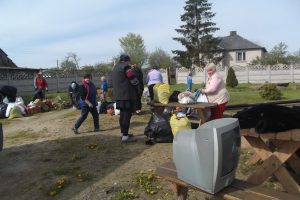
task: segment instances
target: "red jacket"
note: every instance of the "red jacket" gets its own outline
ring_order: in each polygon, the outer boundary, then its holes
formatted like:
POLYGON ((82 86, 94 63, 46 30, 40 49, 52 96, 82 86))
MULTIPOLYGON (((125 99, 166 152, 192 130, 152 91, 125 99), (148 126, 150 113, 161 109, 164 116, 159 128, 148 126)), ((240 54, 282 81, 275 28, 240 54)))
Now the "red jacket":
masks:
POLYGON ((35 83, 35 88, 40 88, 44 89, 48 88, 48 85, 45 79, 44 78, 38 79, 40 78, 36 78, 35 83))

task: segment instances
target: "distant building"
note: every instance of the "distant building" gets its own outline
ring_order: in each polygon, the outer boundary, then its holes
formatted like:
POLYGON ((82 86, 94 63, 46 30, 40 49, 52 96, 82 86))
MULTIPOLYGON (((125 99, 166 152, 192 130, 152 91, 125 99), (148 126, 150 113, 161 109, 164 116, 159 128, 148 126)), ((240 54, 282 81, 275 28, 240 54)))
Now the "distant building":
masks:
POLYGON ((0 67, 9 67, 16 68, 17 66, 8 56, 0 47, 0 67))
POLYGON ((267 52, 265 48, 258 45, 238 35, 236 31, 231 31, 229 36, 224 37, 220 38, 222 39, 219 45, 224 51, 224 58, 222 61, 222 66, 245 66, 249 64, 250 62, 258 57, 260 58, 264 57, 265 53, 267 52))

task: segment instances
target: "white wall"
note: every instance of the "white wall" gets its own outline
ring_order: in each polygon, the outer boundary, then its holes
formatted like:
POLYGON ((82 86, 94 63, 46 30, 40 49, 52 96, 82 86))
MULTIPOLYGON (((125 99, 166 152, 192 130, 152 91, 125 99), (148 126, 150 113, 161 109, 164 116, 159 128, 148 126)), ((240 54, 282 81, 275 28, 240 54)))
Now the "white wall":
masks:
MULTIPOLYGON (((293 82, 300 83, 300 65, 283 65, 267 66, 257 65, 255 66, 234 66, 235 73, 239 83, 264 83, 268 82, 273 83, 282 83, 293 82)), ((206 78, 206 70, 200 69, 201 68, 196 68, 193 73, 193 83, 204 83, 206 78)), ((177 83, 186 83, 186 78, 189 72, 189 70, 185 68, 176 68, 176 79, 177 83)), ((219 66, 217 69, 218 72, 223 78, 225 82, 226 80, 228 68, 219 66)))

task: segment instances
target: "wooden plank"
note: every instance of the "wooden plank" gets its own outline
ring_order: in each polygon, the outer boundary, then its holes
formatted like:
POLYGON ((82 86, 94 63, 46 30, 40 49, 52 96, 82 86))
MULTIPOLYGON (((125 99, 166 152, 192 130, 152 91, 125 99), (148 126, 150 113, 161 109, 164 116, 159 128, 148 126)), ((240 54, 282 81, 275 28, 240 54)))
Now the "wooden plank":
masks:
POLYGON ((200 119, 200 124, 204 124, 206 122, 205 111, 205 110, 198 108, 197 107, 197 111, 200 119))
POLYGON ((211 108, 215 107, 218 105, 215 103, 199 103, 185 104, 181 104, 177 102, 171 102, 167 104, 164 104, 155 102, 155 103, 150 102, 147 104, 152 106, 159 107, 163 107, 167 106, 171 107, 175 107, 192 108, 202 108, 200 109, 211 108))
POLYGON ((259 157, 263 160, 267 159, 270 155, 271 157, 272 151, 271 153, 268 147, 261 138, 256 138, 247 136, 245 137, 248 142, 254 150, 259 157))
POLYGON ((300 158, 295 154, 293 154, 288 161, 289 164, 296 173, 300 174, 300 158))
MULTIPOLYGON (((300 159, 295 153, 287 160, 289 161, 287 161, 292 168, 296 173, 300 173, 300 159)), ((272 144, 277 148, 282 148, 282 142, 281 142, 277 140, 271 140, 272 144)), ((298 150, 300 147, 300 142, 296 142, 297 145, 298 143, 298 150)))
POLYGON ((185 200, 187 199, 188 191, 188 187, 182 186, 175 183, 172 183, 172 189, 174 193, 175 199, 180 200, 185 200))
POLYGON ((276 138, 276 133, 261 133, 260 136, 262 138, 265 140, 274 139, 276 138))
POLYGON ((258 138, 256 137, 260 137, 260 135, 256 132, 254 128, 253 128, 249 130, 248 135, 249 136, 258 138))
POLYGON ((283 187, 287 192, 292 194, 296 194, 300 195, 300 188, 298 184, 289 173, 286 168, 282 167, 281 167, 276 171, 275 175, 278 180, 279 180, 283 187))
MULTIPOLYGON (((245 181, 236 179, 231 186, 224 189, 218 193, 216 195, 228 200, 271 200, 278 199, 287 200, 291 199, 296 200, 300 200, 300 195, 295 195, 289 194, 274 190, 272 190, 258 186, 255 186, 245 181)), ((181 186, 184 187, 194 189, 206 193, 200 189, 190 185, 182 180, 177 179, 177 173, 176 168, 173 162, 169 162, 157 167, 156 174, 162 177, 166 180, 181 186)))
POLYGON ((256 152, 264 161, 264 163, 256 169, 256 170, 247 180, 254 184, 260 184, 264 182, 271 174, 274 174, 286 190, 291 193, 300 193, 299 189, 299 185, 296 183, 292 177, 282 165, 285 162, 292 156, 299 147, 298 142, 286 141, 283 140, 281 141, 276 140, 272 142, 277 146, 277 151, 273 153, 269 150, 267 146, 261 139, 254 138, 248 137, 248 141, 254 148, 256 152))
POLYGON ((255 185, 253 185, 245 181, 239 180, 236 179, 233 184, 232 187, 234 187, 241 190, 247 190, 252 192, 253 193, 266 196, 272 199, 282 199, 284 200, 293 199, 297 200, 296 199, 300 200, 300 195, 296 195, 283 192, 255 185))
POLYGON ((241 129, 240 132, 241 135, 244 136, 248 136, 248 134, 250 130, 251 129, 241 129))
POLYGON ((264 163, 256 169, 254 173, 253 173, 248 177, 247 181, 253 184, 257 185, 261 184, 277 170, 282 164, 282 162, 274 155, 271 156, 265 160, 264 159, 264 163))
POLYGON ((276 135, 276 139, 279 140, 291 140, 292 138, 292 133, 289 129, 289 131, 282 132, 278 132, 276 135))
POLYGON ((290 132, 292 132, 291 137, 292 140, 295 141, 300 141, 300 129, 294 129, 290 132))

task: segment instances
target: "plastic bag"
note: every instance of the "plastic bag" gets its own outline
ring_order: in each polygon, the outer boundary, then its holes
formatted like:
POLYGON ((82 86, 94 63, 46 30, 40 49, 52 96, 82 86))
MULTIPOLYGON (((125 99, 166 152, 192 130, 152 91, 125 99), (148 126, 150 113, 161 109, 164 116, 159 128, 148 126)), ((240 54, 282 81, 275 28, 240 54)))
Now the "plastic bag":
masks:
POLYGON ((184 130, 191 129, 191 123, 190 123, 188 118, 187 117, 177 118, 175 114, 173 114, 170 119, 170 124, 172 131, 172 132, 175 138, 176 132, 180 130, 184 130))
POLYGON ((179 93, 178 98, 178 102, 182 104, 196 103, 195 102, 195 101, 194 97, 192 93, 188 91, 183 92, 179 93))
POLYGON ((114 114, 116 115, 120 115, 120 110, 116 108, 116 103, 114 103, 114 114))
POLYGON ((145 129, 144 134, 149 138, 155 142, 171 142, 173 141, 173 137, 170 125, 167 119, 163 116, 157 113, 153 113, 145 129))
POLYGON ((10 111, 8 119, 19 118, 23 117, 23 116, 20 109, 18 109, 20 108, 16 106, 14 107, 10 110, 10 111))
POLYGON ((197 99, 197 102, 203 102, 208 103, 208 100, 206 95, 201 93, 197 99))
POLYGON ((158 83, 160 84, 155 84, 155 86, 153 88, 154 96, 154 100, 159 102, 163 104, 167 104, 169 102, 170 92, 170 88, 168 84, 162 84, 158 83))

